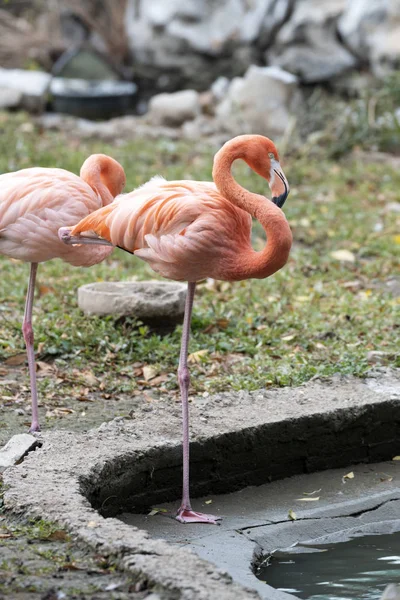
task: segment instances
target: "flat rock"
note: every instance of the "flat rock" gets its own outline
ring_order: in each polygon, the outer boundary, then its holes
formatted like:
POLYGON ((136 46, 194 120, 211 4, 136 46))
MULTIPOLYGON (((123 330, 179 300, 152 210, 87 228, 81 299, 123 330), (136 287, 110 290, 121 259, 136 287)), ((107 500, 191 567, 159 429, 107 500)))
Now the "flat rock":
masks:
POLYGON ((107 282, 93 283, 82 286, 78 289, 78 304, 85 314, 92 315, 99 315, 132 316, 142 320, 149 321, 155 320, 176 321, 183 317, 186 295, 186 285, 176 282, 152 281, 142 282, 107 282))
POLYGON ((5 446, 0 449, 0 472, 3 472, 7 468, 16 464, 31 450, 35 448, 38 444, 37 438, 29 434, 24 433, 15 435, 9 440, 5 446))
POLYGON ((45 72, 33 71, 29 71, 21 69, 0 69, 0 88, 5 88, 19 92, 22 96, 20 102, 20 106, 28 111, 37 112, 41 112, 44 108, 46 101, 47 94, 50 84, 52 76, 45 72))

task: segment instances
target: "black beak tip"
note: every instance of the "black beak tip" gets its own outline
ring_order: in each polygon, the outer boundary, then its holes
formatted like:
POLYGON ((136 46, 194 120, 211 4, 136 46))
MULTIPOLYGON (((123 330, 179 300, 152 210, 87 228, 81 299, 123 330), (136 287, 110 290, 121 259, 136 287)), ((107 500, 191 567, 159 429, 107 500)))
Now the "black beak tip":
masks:
POLYGON ((272 202, 280 208, 282 208, 287 198, 288 194, 287 192, 284 193, 277 197, 273 197, 272 200, 272 202))

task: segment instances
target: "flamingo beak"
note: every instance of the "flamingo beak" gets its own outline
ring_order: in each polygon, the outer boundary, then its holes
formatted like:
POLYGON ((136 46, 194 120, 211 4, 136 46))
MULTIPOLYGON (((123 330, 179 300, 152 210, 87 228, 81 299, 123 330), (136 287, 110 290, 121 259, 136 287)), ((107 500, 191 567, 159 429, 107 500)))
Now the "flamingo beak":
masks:
POLYGON ((271 173, 270 186, 272 194, 272 202, 280 208, 282 208, 286 200, 290 190, 288 182, 284 173, 278 161, 272 159, 271 164, 271 173))

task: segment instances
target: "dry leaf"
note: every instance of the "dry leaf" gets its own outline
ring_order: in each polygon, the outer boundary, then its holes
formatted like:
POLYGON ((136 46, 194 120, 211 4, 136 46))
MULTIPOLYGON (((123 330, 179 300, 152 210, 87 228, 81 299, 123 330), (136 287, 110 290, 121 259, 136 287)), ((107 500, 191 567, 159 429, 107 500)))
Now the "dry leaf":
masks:
POLYGON ((151 380, 151 386, 156 386, 167 381, 169 379, 168 374, 165 373, 158 376, 151 380))
POLYGON ((295 521, 297 518, 297 516, 295 512, 291 509, 290 509, 288 513, 288 517, 293 521, 295 521))
POLYGON ((212 502, 211 498, 210 500, 206 500, 205 503, 206 504, 208 505, 212 503, 212 502))
POLYGON ((27 358, 27 356, 24 352, 24 354, 19 354, 12 356, 8 358, 4 361, 6 365, 13 366, 18 366, 24 364, 27 358))
POLYGON ((149 516, 153 516, 159 513, 166 513, 168 512, 167 509, 163 508, 153 508, 148 514, 149 516))
POLYGON ((293 340, 296 336, 295 334, 291 335, 287 335, 282 337, 281 340, 284 341, 289 341, 293 340))
POLYGON ((391 459, 394 461, 400 461, 400 455, 398 455, 394 457, 391 459))
POLYGON ((54 288, 50 287, 51 286, 41 285, 41 284, 37 287, 39 287, 39 296, 42 296, 50 293, 54 293, 55 292, 54 288))
POLYGON ((7 539, 13 537, 11 533, 0 533, 0 539, 7 539))
POLYGON ((53 532, 45 539, 52 541, 57 541, 61 540, 63 541, 67 539, 68 535, 66 531, 64 530, 57 530, 53 532))
POLYGON ((83 379, 86 385, 91 386, 89 387, 94 387, 98 385, 98 381, 94 374, 89 370, 87 370, 82 372, 81 376, 83 379))
POLYGON ((380 481, 383 482, 391 482, 393 480, 393 476, 390 476, 385 474, 384 473, 385 477, 380 477, 380 481))
POLYGON ((354 263, 356 259, 354 254, 350 251, 345 249, 341 249, 341 250, 334 251, 330 253, 331 257, 342 262, 349 262, 354 263))
POLYGON ((146 382, 149 381, 155 377, 156 377, 157 373, 157 370, 152 366, 144 366, 142 371, 143 377, 146 382))
POLYGON ((319 496, 317 497, 311 497, 299 498, 295 499, 298 501, 305 502, 319 501, 320 497, 319 496))
POLYGON ((48 372, 49 373, 53 373, 55 369, 55 367, 43 361, 38 361, 37 359, 36 363, 36 367, 38 371, 48 372))
POLYGON ((346 479, 353 479, 354 477, 354 472, 349 472, 349 473, 343 476, 342 480, 344 481, 346 479))
POLYGON ((208 349, 204 349, 193 353, 188 356, 188 362, 191 363, 200 363, 202 358, 206 356, 209 352, 209 350, 208 349))

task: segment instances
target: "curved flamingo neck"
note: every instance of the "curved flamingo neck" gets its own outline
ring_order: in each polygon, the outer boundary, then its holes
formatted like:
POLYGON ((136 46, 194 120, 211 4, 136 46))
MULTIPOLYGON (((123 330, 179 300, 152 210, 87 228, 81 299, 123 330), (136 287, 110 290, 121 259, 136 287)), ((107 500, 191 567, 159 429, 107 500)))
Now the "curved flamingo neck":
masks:
POLYGON ((109 156, 101 155, 92 155, 82 165, 80 172, 80 177, 93 189, 98 193, 101 198, 103 206, 110 204, 113 200, 114 196, 110 190, 110 185, 108 181, 110 170, 109 156))
POLYGON ((239 280, 251 278, 264 278, 270 276, 284 266, 287 262, 292 242, 292 234, 285 216, 281 209, 264 196, 250 192, 238 184, 231 173, 232 163, 239 158, 247 162, 246 141, 231 140, 215 155, 213 170, 213 178, 219 192, 227 199, 235 205, 248 213, 259 221, 263 227, 267 237, 267 243, 263 250, 258 252, 251 248, 250 243, 248 248, 238 251, 235 258, 235 264, 231 269, 227 279, 234 280, 239 280))

